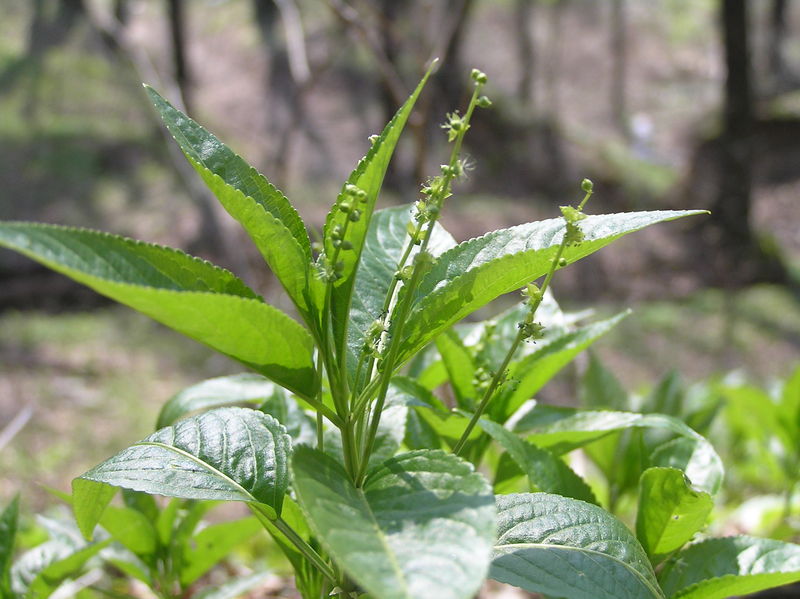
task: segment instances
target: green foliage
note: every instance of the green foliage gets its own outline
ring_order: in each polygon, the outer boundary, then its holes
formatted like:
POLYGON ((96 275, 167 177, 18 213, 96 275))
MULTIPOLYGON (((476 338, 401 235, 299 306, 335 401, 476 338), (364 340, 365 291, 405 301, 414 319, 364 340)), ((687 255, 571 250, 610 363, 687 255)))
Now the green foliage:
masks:
MULTIPOLYGON (((247 233, 295 305, 302 323, 271 306, 231 273, 178 251, 92 231, 26 223, 0 223, 0 245, 14 249, 241 362, 256 373, 211 379, 179 392, 163 406, 155 432, 74 479, 71 503, 80 531, 53 532, 51 539, 22 555, 7 574, 16 523, 15 502, 0 515, 0 582, 9 593, 46 595, 93 563, 105 564, 150 586, 160 597, 182 597, 237 545, 263 527, 294 569, 296 586, 302 597, 468 599, 487 577, 566 599, 721 597, 797 579, 797 546, 749 539, 707 541, 723 548, 713 556, 695 545, 682 549, 705 524, 723 477, 722 461, 707 439, 686 423, 678 378, 665 379, 649 400, 660 413, 635 413, 613 375, 593 360, 581 394, 590 409, 545 407, 532 397, 578 355, 616 326, 626 314, 586 324, 586 316, 563 313, 549 289, 556 271, 641 228, 700 212, 675 211, 588 215, 584 211, 594 186, 584 179, 582 201, 561 208, 561 218, 510 227, 459 244, 437 222, 466 168, 460 151, 476 109, 492 106, 482 92, 488 78, 474 69, 473 92, 466 110, 449 114, 444 127, 452 151, 439 173, 425 180, 416 203, 376 212, 377 200, 391 156, 430 71, 379 136, 343 186, 326 219, 320 246, 312 246, 305 224, 287 198, 227 146, 148 87, 150 97, 190 164, 247 233), (523 303, 490 320, 462 325, 457 323, 501 295, 521 288, 523 303), (244 502, 253 516, 219 524, 202 524, 213 500, 244 502), (607 503, 596 492, 597 480, 583 480, 566 454, 581 449, 610 483, 607 503), (622 493, 639 493, 636 536, 613 514, 622 493), (524 482, 539 493, 502 494, 524 482), (110 504, 121 487, 122 504, 110 504), (172 497, 165 505, 150 495, 172 497), (663 562, 659 581, 652 569, 663 562)), ((737 405, 758 405, 759 421, 773 429, 786 451, 777 458, 790 475, 800 420, 800 375, 795 376, 778 399, 728 388, 730 418, 736 419, 737 405)), ((232 598, 263 579, 257 574, 199 593, 207 599, 232 598)), ((715 409, 689 413, 693 425, 707 427, 715 409)))
POLYGON ((625 525, 599 507, 576 500, 549 494, 513 494, 497 496, 498 534, 490 575, 493 579, 521 587, 531 592, 539 592, 572 599, 661 599, 665 597, 660 588, 644 551, 625 525))

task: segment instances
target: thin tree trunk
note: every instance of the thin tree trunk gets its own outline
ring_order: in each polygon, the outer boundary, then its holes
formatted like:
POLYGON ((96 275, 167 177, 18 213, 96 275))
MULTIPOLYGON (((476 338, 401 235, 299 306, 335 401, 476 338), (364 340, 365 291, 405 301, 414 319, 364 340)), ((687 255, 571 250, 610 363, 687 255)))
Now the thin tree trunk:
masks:
POLYGON ((183 0, 167 0, 169 28, 171 43, 174 77, 183 98, 184 106, 187 114, 193 114, 193 100, 191 92, 191 76, 186 54, 185 13, 185 6, 183 0))
POLYGON ((753 144, 752 140, 753 124, 753 99, 752 95, 750 55, 748 44, 748 27, 747 0, 722 0, 721 13, 724 53, 727 74, 724 89, 723 135, 720 162, 720 185, 712 213, 714 219, 720 228, 723 244, 737 251, 752 250, 753 240, 749 221, 751 202, 753 144))
POLYGON ((532 22, 534 15, 534 0, 516 0, 514 16, 517 33, 517 50, 520 67, 520 76, 517 87, 517 96, 522 105, 526 108, 532 108, 532 90, 536 64, 535 44, 532 32, 532 22))
POLYGON ((462 0, 457 11, 448 11, 448 14, 455 14, 454 21, 449 38, 441 55, 442 63, 439 77, 441 93, 447 106, 457 106, 464 94, 464 88, 465 75, 461 59, 461 43, 473 8, 476 0, 462 0))
POLYGON ((770 14, 770 18, 768 40, 768 67, 772 84, 779 85, 787 74, 784 52, 784 48, 787 32, 787 24, 786 17, 788 0, 773 0, 770 14))
POLYGON ((613 119, 620 133, 625 137, 629 138, 629 130, 627 116, 627 35, 626 4, 625 0, 611 0, 611 25, 610 48, 612 59, 612 68, 610 94, 610 100, 613 119))

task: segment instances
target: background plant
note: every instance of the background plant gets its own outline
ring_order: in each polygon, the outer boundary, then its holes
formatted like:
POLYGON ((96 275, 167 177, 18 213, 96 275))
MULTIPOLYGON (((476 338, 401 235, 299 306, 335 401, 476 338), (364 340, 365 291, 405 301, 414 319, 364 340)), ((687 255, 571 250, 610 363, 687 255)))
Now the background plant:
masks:
MULTIPOLYGON (((722 477, 721 460, 708 442, 676 417, 625 412, 554 410, 524 403, 527 397, 579 351, 616 323, 612 320, 575 332, 553 334, 539 351, 516 353, 525 342, 545 338, 545 325, 537 319, 555 272, 635 230, 698 211, 646 212, 589 216, 583 210, 593 184, 583 181, 584 198, 575 206, 562 207, 562 218, 505 228, 457 245, 437 222, 453 185, 467 169, 459 150, 476 108, 491 105, 481 93, 487 76, 473 69, 473 93, 464 114, 450 113, 444 126, 452 146, 449 160, 424 184, 414 208, 373 214, 388 161, 430 70, 347 180, 327 218, 319 248, 311 245, 304 224, 285 196, 227 147, 149 88, 148 92, 189 162, 229 212, 244 227, 294 304, 303 325, 268 304, 233 274, 171 249, 86 230, 24 223, 0 225, 0 242, 235 359, 278 384, 314 415, 312 445, 292 440, 311 426, 299 410, 219 407, 175 420, 189 411, 248 401, 238 390, 173 400, 159 430, 74 480, 72 502, 80 532, 92 539, 97 523, 126 545, 105 514, 118 488, 194 501, 243 501, 293 563, 302 596, 369 594, 375 597, 469 597, 488 576, 533 591, 568 597, 721 597, 800 579, 800 547, 745 537, 713 540, 714 553, 699 544, 681 549, 704 525, 722 477), (597 503, 592 490, 561 457, 627 428, 653 429, 657 437, 640 481, 636 536, 597 503), (447 331, 461 319, 501 295, 523 287, 524 306, 479 329, 478 347, 447 331), (422 382, 435 364, 420 357, 408 367, 420 377, 395 378, 401 367, 438 338, 437 349, 455 395, 456 409, 448 409, 422 382), (522 473, 535 493, 498 494, 475 467, 490 457, 493 439, 514 466, 495 477, 497 487, 522 473), (507 347, 492 335, 504 327, 507 347)), ((183 568, 166 580, 151 581, 164 597, 181 591, 183 568)))

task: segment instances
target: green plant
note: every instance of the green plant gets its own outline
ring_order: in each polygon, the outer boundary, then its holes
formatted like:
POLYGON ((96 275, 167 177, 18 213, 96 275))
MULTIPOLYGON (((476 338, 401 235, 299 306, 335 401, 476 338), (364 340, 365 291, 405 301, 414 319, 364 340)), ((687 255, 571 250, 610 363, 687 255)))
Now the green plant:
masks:
MULTIPOLYGON (((576 331, 545 328, 541 316, 556 309, 547 294, 554 272, 631 232, 698 211, 670 211, 588 216, 582 210, 592 191, 591 181, 583 181, 584 198, 577 207, 562 207, 562 218, 516 226, 458 244, 438 223, 442 207, 465 168, 459 152, 475 109, 491 105, 481 93, 487 77, 473 70, 474 91, 464 114, 451 113, 444 126, 453 150, 440 173, 426 182, 415 205, 373 213, 390 156, 430 71, 348 178, 326 220, 319 248, 311 245, 303 222, 284 195, 222 143, 148 87, 148 92, 186 157, 228 211, 244 227, 294 304, 302 324, 271 306, 231 273, 178 251, 92 231, 26 223, 0 224, 0 242, 229 356, 273 381, 274 405, 263 411, 237 406, 260 398, 247 389, 267 382, 254 378, 216 380, 173 399, 161 414, 160 429, 74 480, 72 502, 79 529, 91 539, 118 488, 194 501, 243 501, 291 561, 302 597, 367 595, 383 599, 472 597, 487 576, 534 591, 572 599, 716 598, 800 579, 800 546, 747 538, 709 540, 681 549, 704 526, 719 479, 708 478, 700 492, 689 485, 700 456, 722 469, 709 442, 675 418, 622 412, 557 410, 525 401, 561 367, 616 322, 606 321, 576 331), (665 451, 666 467, 648 468, 642 475, 636 536, 597 503, 592 490, 563 459, 564 454, 632 426, 661 430, 682 442, 665 451), (501 295, 523 287, 524 304, 492 323, 479 324, 472 339, 454 324, 501 295), (527 492, 498 495, 476 465, 495 469, 496 489, 527 478, 527 492), (457 404, 451 409, 431 390, 448 379, 457 404)), ((162 596, 174 596, 173 585, 155 585, 162 596)))

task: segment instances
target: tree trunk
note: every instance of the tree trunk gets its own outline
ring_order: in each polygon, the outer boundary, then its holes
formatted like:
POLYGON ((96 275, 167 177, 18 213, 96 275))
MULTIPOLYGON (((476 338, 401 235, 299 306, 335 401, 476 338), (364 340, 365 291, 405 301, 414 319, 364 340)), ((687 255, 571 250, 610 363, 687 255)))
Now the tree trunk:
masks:
POLYGON ((629 138, 626 91, 627 83, 627 43, 626 20, 626 0, 611 0, 611 31, 610 48, 612 60, 612 70, 610 86, 610 101, 614 123, 624 137, 629 138))
POLYGON ((748 36, 747 0, 721 0, 721 15, 726 74, 724 97, 723 130, 720 162, 720 183, 717 197, 712 210, 713 218, 720 230, 720 240, 728 251, 739 253, 753 249, 753 238, 749 222, 751 203, 752 174, 751 170, 752 158, 753 104, 748 36))
POLYGON ((532 108, 532 89, 535 72, 535 45, 532 33, 532 20, 534 13, 534 0, 516 0, 514 18, 517 31, 517 49, 520 66, 520 75, 517 88, 517 96, 522 105, 526 108, 532 108))
POLYGON ((450 107, 457 107, 463 98, 465 88, 464 83, 466 78, 460 55, 461 42, 475 4, 475 0, 462 0, 455 14, 455 21, 444 51, 441 57, 442 61, 439 78, 441 95, 446 105, 450 107))
POLYGON ((787 14, 787 0, 773 0, 770 15, 769 31, 767 44, 768 60, 768 66, 771 82, 778 87, 787 74, 787 70, 784 53, 784 48, 787 31, 786 12, 787 14))
POLYGON ((193 114, 193 100, 190 88, 191 78, 186 53, 185 18, 184 4, 183 0, 167 0, 169 26, 171 43, 174 78, 180 90, 185 110, 189 116, 193 114))

